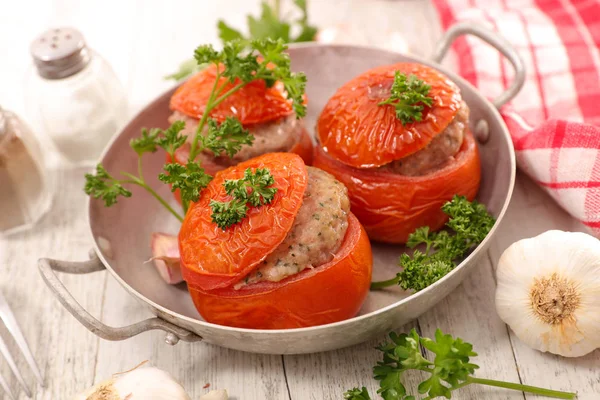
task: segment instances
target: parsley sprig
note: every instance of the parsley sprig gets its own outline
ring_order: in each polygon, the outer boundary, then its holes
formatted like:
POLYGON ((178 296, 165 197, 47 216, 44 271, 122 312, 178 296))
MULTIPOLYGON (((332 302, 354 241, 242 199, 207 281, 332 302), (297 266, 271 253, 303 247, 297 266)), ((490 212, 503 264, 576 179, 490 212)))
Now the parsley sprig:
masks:
POLYGON ((463 257, 483 240, 494 225, 495 220, 487 211, 484 205, 476 201, 470 202, 464 197, 455 195, 451 201, 443 205, 442 209, 450 218, 446 226, 453 234, 445 230, 437 232, 430 232, 427 226, 419 228, 409 235, 406 245, 410 248, 424 246, 423 252, 417 249, 413 251, 412 256, 405 253, 400 257, 399 266, 404 269, 390 280, 371 283, 371 289, 379 289, 398 284, 405 290, 411 289, 417 291, 424 289, 443 277, 456 266, 456 260, 463 257))
POLYGON ((407 77, 403 72, 395 71, 394 81, 391 88, 391 94, 389 98, 379 103, 380 106, 385 105, 393 105, 395 108, 396 115, 403 125, 422 120, 422 114, 425 106, 431 106, 433 101, 429 94, 431 87, 421 80, 414 74, 411 74, 407 77))
MULTIPOLYGON (((384 354, 382 358, 373 369, 374 377, 379 383, 380 387, 377 392, 384 400, 428 400, 442 397, 450 399, 453 391, 472 384, 478 384, 521 391, 549 397, 564 399, 572 399, 576 398, 576 393, 564 392, 508 382, 473 377, 475 370, 479 368, 476 364, 470 362, 470 358, 478 355, 473 350, 473 346, 459 338, 455 338, 437 328, 434 339, 420 336, 414 328, 409 334, 397 334, 393 332, 389 334, 391 341, 376 348, 384 354), (426 397, 419 397, 409 394, 402 381, 404 374, 411 370, 422 371, 431 375, 417 386, 418 393, 426 397), (433 362, 422 356, 421 348, 428 350, 433 356, 433 362)), ((372 400, 365 386, 361 389, 355 388, 344 392, 344 399, 351 400, 372 400)))
MULTIPOLYGON (((238 119, 230 116, 220 123, 209 117, 211 111, 227 98, 251 82, 262 79, 271 88, 277 81, 281 81, 298 119, 307 113, 303 98, 306 82, 304 74, 291 72, 289 56, 285 52, 287 47, 282 40, 265 39, 246 42, 237 40, 226 43, 221 51, 217 51, 210 45, 199 46, 195 51, 195 62, 199 65, 214 65, 217 71, 216 78, 198 126, 191 139, 190 152, 186 165, 174 162, 166 163, 158 177, 163 183, 170 184, 172 192, 179 189, 184 213, 188 211, 189 203, 197 201, 202 191, 213 178, 205 172, 196 157, 203 151, 210 151, 216 156, 224 156, 233 157, 245 145, 252 145, 254 138, 242 125, 238 119), (221 82, 221 77, 226 78, 225 82, 221 82)), ((86 174, 85 192, 97 199, 103 199, 107 207, 115 204, 120 196, 129 198, 133 193, 122 185, 130 184, 142 187, 154 197, 172 214, 179 220, 183 221, 183 216, 177 211, 149 185, 143 174, 142 167, 143 154, 156 152, 160 147, 169 154, 171 160, 175 160, 175 152, 189 140, 182 132, 186 123, 177 120, 167 129, 142 129, 141 137, 131 140, 130 145, 138 157, 138 175, 122 172, 123 179, 118 179, 109 174, 102 165, 98 165, 95 174, 86 174)), ((255 206, 268 203, 272 197, 269 191, 261 192, 264 177, 259 177, 254 188, 254 180, 249 187, 248 200, 244 203, 230 203, 214 207, 221 208, 217 212, 222 220, 221 224, 229 226, 231 221, 245 217, 248 203, 255 206), (261 201, 257 203, 256 197, 259 193, 261 201)))
POLYGON ((225 229, 239 222, 246 216, 249 209, 248 204, 255 207, 271 203, 278 188, 271 187, 274 183, 274 178, 268 169, 258 168, 253 172, 249 168, 245 170, 243 178, 235 180, 226 180, 223 184, 226 193, 234 198, 226 202, 220 202, 213 199, 209 202, 212 210, 211 220, 218 225, 221 229, 225 229))
MULTIPOLYGON (((225 43, 237 40, 248 43, 254 40, 260 40, 271 39, 276 40, 280 39, 285 43, 307 42, 315 40, 317 32, 317 28, 309 24, 306 0, 294 0, 293 2, 298 10, 300 15, 297 19, 293 19, 289 16, 281 17, 280 6, 280 0, 275 0, 272 7, 267 1, 263 1, 261 7, 261 15, 257 18, 248 14, 247 21, 249 35, 245 36, 242 32, 232 27, 222 20, 218 21, 217 28, 219 37, 225 45, 225 43), (294 36, 292 31, 298 31, 298 34, 294 36)), ((178 81, 187 78, 206 66, 206 64, 198 64, 193 60, 186 60, 180 66, 178 71, 166 77, 166 79, 172 79, 178 81)))

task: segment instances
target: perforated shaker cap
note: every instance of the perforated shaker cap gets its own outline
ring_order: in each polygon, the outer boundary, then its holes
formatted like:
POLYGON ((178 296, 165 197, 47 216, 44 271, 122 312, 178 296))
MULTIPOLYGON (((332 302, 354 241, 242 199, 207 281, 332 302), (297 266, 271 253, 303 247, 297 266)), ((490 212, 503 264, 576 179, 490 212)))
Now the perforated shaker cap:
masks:
POLYGON ((82 34, 76 29, 66 27, 50 29, 38 36, 31 44, 30 51, 38 71, 39 75, 47 79, 62 79, 73 75, 80 71, 89 63, 91 56, 82 34))

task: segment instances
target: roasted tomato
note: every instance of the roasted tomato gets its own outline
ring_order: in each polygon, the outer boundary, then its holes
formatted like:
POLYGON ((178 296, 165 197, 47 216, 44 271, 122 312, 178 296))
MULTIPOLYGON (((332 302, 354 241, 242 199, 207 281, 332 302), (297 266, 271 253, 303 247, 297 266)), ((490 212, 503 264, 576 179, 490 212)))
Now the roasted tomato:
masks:
POLYGON ((472 200, 478 192, 481 176, 479 155, 476 143, 468 128, 468 107, 461 99, 458 87, 438 71, 420 64, 401 63, 373 69, 355 78, 340 88, 328 102, 318 120, 317 133, 321 146, 317 146, 313 162, 318 167, 331 173, 348 187, 353 212, 362 223, 371 239, 391 243, 404 243, 415 228, 428 225, 432 231, 441 228, 448 218, 439 208, 456 194, 463 195, 472 200), (421 121, 404 125, 396 118, 394 106, 378 104, 389 97, 395 71, 415 75, 431 87, 429 95, 433 100, 432 106, 424 109, 421 121))
POLYGON ((330 323, 353 317, 359 310, 367 295, 371 279, 372 259, 370 244, 363 227, 349 211, 349 201, 346 188, 331 175, 321 170, 305 166, 299 156, 288 153, 270 153, 256 158, 220 172, 203 192, 199 201, 190 207, 179 234, 182 273, 197 309, 208 322, 232 326, 260 329, 277 329, 303 327, 330 323), (211 221, 210 199, 222 201, 228 199, 222 184, 227 179, 239 179, 247 168, 269 168, 275 179, 276 195, 270 204, 251 208, 247 216, 241 222, 223 230, 211 221))
POLYGON ((441 206, 456 194, 466 196, 470 201, 474 199, 478 191, 480 180, 480 161, 477 147, 471 133, 467 132, 459 152, 453 161, 443 168, 424 176, 403 176, 392 172, 353 168, 331 158, 318 146, 315 151, 314 165, 332 174, 348 187, 353 212, 361 222, 372 240, 391 243, 405 243, 410 233, 422 226, 429 226, 432 231, 442 228, 448 218, 441 210, 441 206))
MULTIPOLYGON (((243 125, 250 125, 278 119, 293 114, 292 106, 284 96, 278 85, 268 88, 263 80, 258 80, 249 83, 234 94, 227 98, 210 112, 210 117, 222 122, 226 117, 231 116, 238 118, 243 125)), ((170 105, 171 109, 193 118, 199 119, 202 117, 216 78, 216 67, 211 65, 190 78, 177 89, 171 99, 170 105)), ((218 84, 225 85, 224 93, 231 89, 239 82, 229 83, 225 77, 221 77, 218 84)))
MULTIPOLYGON (((311 138, 304 125, 303 120, 297 119, 290 102, 284 97, 281 84, 268 88, 264 81, 253 81, 227 98, 210 112, 210 117, 222 122, 226 117, 236 117, 255 139, 252 145, 246 145, 233 157, 217 156, 207 151, 198 155, 198 159, 206 171, 212 175, 221 170, 266 153, 277 152, 291 152, 300 155, 308 166, 312 163, 313 146, 311 138)), ((170 105, 173 113, 169 118, 170 123, 181 119, 187 124, 182 133, 189 136, 188 142, 178 149, 175 154, 175 161, 181 164, 187 164, 190 148, 190 142, 195 134, 216 78, 216 66, 211 66, 193 76, 179 87, 171 98, 170 105)), ((225 85, 224 91, 231 89, 237 82, 233 84, 228 83, 226 78, 220 77, 219 85, 225 85)), ((177 191, 174 196, 179 200, 179 195, 177 191)), ((172 161, 167 154, 167 163, 172 161)))

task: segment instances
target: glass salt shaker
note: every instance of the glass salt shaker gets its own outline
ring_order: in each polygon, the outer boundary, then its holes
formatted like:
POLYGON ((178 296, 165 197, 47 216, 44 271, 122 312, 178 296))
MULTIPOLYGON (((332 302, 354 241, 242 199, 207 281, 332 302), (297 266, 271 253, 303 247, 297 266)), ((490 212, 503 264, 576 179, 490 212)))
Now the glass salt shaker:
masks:
POLYGON ((29 128, 12 112, 0 108, 0 236, 16 232, 30 227, 34 224, 49 210, 51 203, 51 193, 49 189, 44 166, 43 155, 39 144, 29 128))
POLYGON ((46 31, 33 41, 30 48, 35 67, 30 73, 27 91, 27 109, 40 132, 48 138, 64 159, 76 166, 86 166, 97 162, 102 151, 112 137, 124 123, 128 115, 125 91, 111 68, 99 54, 88 48, 82 34, 73 28, 59 28, 46 31))

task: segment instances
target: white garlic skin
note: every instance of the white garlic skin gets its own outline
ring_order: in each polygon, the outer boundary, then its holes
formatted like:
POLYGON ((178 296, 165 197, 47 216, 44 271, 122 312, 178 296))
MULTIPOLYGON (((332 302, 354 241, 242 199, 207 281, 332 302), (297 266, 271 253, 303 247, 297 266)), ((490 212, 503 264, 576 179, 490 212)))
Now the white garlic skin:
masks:
POLYGON ((535 237, 518 241, 505 250, 499 261, 497 271, 496 308, 501 319, 510 326, 519 339, 529 346, 543 352, 548 352, 568 357, 582 356, 593 351, 600 346, 600 240, 583 233, 552 230, 535 237), (532 288, 538 279, 549 278, 554 275, 569 282, 577 296, 576 307, 559 323, 549 323, 540 318, 531 301, 532 288))
POLYGON ((112 378, 97 385, 76 396, 73 400, 190 400, 184 389, 171 375, 164 371, 154 367, 142 367, 123 374, 116 375, 112 378))
POLYGON ((228 400, 228 395, 227 391, 223 389, 218 389, 220 390, 213 390, 201 396, 199 400, 228 400))

